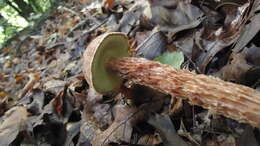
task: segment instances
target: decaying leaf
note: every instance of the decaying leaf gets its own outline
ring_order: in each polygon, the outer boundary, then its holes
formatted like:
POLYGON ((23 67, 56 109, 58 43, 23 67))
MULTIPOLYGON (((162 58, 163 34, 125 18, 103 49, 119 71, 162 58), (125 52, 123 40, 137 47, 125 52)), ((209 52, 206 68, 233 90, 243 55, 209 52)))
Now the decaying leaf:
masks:
POLYGON ((218 141, 215 139, 206 139, 204 143, 203 144, 203 145, 208 146, 220 146, 218 145, 225 146, 236 146, 235 138, 233 136, 229 135, 228 136, 224 135, 226 136, 223 140, 219 141, 218 141))
POLYGON ((151 116, 148 120, 148 123, 155 127, 159 132, 165 146, 176 146, 174 145, 183 146, 188 146, 188 145, 184 140, 179 137, 175 129, 175 128, 170 119, 169 116, 163 116, 156 114, 155 116, 151 116))
POLYGON ((85 113, 89 119, 93 119, 92 118, 99 124, 97 124, 99 128, 103 129, 108 127, 112 122, 112 118, 111 107, 109 104, 102 103, 102 95, 101 95, 94 90, 90 88, 88 91, 87 103, 85 105, 85 113))
POLYGON ((7 95, 8 97, 8 93, 4 92, 6 91, 1 91, 0 89, 0 101, 3 100, 7 95))
POLYGON ((247 72, 251 67, 252 66, 248 65, 245 59, 245 57, 244 55, 240 53, 241 54, 236 54, 231 56, 230 58, 232 58, 230 63, 225 66, 218 72, 214 74, 214 75, 219 77, 225 80, 238 81, 242 80, 241 79, 241 75, 242 77, 246 71, 247 72))
POLYGON ((43 84, 43 88, 45 91, 49 91, 53 93, 57 93, 65 86, 66 82, 61 80, 49 79, 51 80, 49 80, 44 83, 43 84))
MULTIPOLYGON (((252 46, 249 48, 244 48, 243 51, 242 51, 238 53, 234 52, 230 55, 228 64, 224 66, 221 70, 214 74, 215 75, 225 80, 229 80, 236 81, 240 82, 245 80, 245 78, 251 78, 248 76, 250 73, 250 69, 252 73, 258 65, 259 67, 259 63, 258 60, 260 57, 259 50, 258 52, 259 48, 260 47, 252 46)), ((254 80, 257 80, 257 76, 253 76, 256 77, 254 80)), ((250 81, 245 81, 248 82, 250 81)))
POLYGON ((256 14, 258 15, 253 16, 250 21, 252 21, 249 24, 245 25, 238 40, 237 39, 236 44, 233 49, 234 52, 240 52, 253 38, 259 31, 260 29, 260 24, 259 26, 260 20, 260 14, 256 14))
POLYGON ((161 143, 158 137, 156 136, 158 135, 146 135, 144 136, 139 139, 137 144, 142 145, 157 145, 161 143))
POLYGON ((73 145, 73 137, 74 139, 79 132, 80 130, 80 122, 74 122, 76 123, 71 123, 67 124, 66 129, 68 131, 66 136, 66 140, 65 144, 66 146, 73 145))
POLYGON ((159 24, 165 32, 166 31, 176 33, 183 30, 193 28, 197 26, 201 23, 200 19, 203 15, 202 11, 198 8, 188 3, 181 1, 177 1, 161 0, 163 1, 156 0, 152 0, 154 1, 149 1, 152 15, 152 20, 155 24, 159 24), (195 21, 200 20, 198 22, 195 21))
POLYGON ((166 39, 164 35, 159 31, 157 30, 155 30, 136 48, 136 54, 137 56, 141 56, 148 59, 154 59, 154 58, 159 56, 165 51, 166 45, 166 39))
POLYGON ((135 5, 131 7, 129 11, 126 12, 120 21, 119 24, 118 24, 110 31, 113 32, 123 32, 127 34, 129 34, 132 30, 138 23, 138 19, 139 20, 142 13, 143 7, 140 5, 135 5))
POLYGON ((2 121, 0 125, 0 145, 3 146, 7 146, 13 142, 16 138, 16 137, 21 131, 26 130, 27 121, 29 113, 27 112, 26 108, 21 106, 16 106, 18 107, 14 107, 7 111, 3 117, 2 116, 2 121))
POLYGON ((138 114, 137 109, 133 108, 130 108, 126 106, 120 105, 122 106, 117 106, 116 111, 116 115, 115 120, 110 127, 95 138, 92 142, 93 146, 98 146, 107 145, 112 142, 116 143, 120 143, 122 141, 126 142, 130 142, 130 140, 132 133, 133 127, 133 122, 136 122, 136 118, 138 114))
POLYGON ((108 10, 112 10, 112 8, 113 8, 115 4, 114 0, 104 0, 102 4, 102 7, 108 10))
POLYGON ((206 68, 210 62, 215 56, 216 54, 226 47, 232 44, 237 39, 238 35, 237 33, 233 34, 229 34, 226 32, 221 28, 220 28, 215 31, 213 30, 202 30, 202 31, 197 33, 195 39, 195 44, 196 44, 193 49, 193 58, 196 58, 196 63, 199 67, 202 72, 206 72, 206 68), (212 37, 210 38, 203 39, 203 35, 207 35, 204 33, 209 33, 208 31, 210 31, 209 37, 212 37), (225 38, 220 38, 220 35, 225 36, 227 37, 225 38), (197 51, 201 53, 196 53, 197 51))
POLYGON ((19 98, 22 98, 28 91, 32 90, 33 86, 37 83, 38 80, 40 80, 40 76, 37 74, 31 73, 27 76, 29 76, 29 80, 25 86, 22 90, 19 96, 19 98))
POLYGON ((246 145, 255 146, 259 145, 257 142, 254 132, 253 128, 249 126, 247 126, 241 136, 238 138, 237 139, 236 144, 237 142, 237 146, 242 146, 246 145))

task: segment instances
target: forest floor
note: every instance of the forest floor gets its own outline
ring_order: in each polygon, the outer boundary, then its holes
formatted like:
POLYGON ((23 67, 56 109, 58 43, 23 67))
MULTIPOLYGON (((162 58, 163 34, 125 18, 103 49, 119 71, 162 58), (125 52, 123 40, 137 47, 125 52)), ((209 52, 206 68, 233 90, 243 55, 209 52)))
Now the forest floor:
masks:
POLYGON ((47 19, 34 35, 30 34, 20 36, 5 47, 0 55, 0 146, 15 145, 48 145, 59 146, 64 145, 69 146, 76 145, 80 146, 123 145, 150 145, 183 146, 193 145, 216 146, 260 146, 260 130, 246 123, 242 123, 201 107, 192 105, 186 100, 165 94, 141 85, 132 85, 127 88, 130 98, 122 93, 114 95, 101 95, 91 88, 84 77, 82 59, 83 53, 91 41, 101 34, 112 32, 121 32, 127 35, 129 39, 130 47, 128 51, 132 56, 155 60, 183 69, 202 74, 214 76, 226 81, 247 86, 256 90, 260 90, 260 4, 258 0, 243 1, 201 0, 196 1, 186 0, 137 0, 104 0, 103 2, 87 0, 68 0, 65 4, 50 13, 47 19))

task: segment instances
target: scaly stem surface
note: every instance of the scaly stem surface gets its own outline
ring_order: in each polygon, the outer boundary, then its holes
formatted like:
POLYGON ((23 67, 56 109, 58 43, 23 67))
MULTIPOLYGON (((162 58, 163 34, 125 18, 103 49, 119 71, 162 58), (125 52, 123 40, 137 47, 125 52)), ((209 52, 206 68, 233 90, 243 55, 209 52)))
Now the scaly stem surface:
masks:
POLYGON ((115 59, 110 61, 109 66, 112 70, 116 72, 122 77, 127 79, 131 79, 134 83, 143 85, 148 86, 152 88, 167 94, 185 99, 188 99, 191 104, 201 106, 207 109, 209 109, 224 116, 237 120, 240 122, 244 122, 260 128, 260 93, 255 90, 248 87, 224 81, 217 78, 211 76, 201 75, 196 74, 192 72, 186 70, 176 69, 168 65, 164 65, 154 61, 150 61, 142 58, 125 57, 123 58, 115 59))

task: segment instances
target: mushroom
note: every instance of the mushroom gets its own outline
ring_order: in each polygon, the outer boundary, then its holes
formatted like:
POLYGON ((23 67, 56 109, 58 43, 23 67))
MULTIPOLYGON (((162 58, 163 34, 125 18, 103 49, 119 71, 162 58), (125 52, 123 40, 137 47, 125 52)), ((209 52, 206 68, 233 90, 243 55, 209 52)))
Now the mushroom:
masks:
POLYGON ((93 40, 89 45, 84 53, 83 63, 83 67, 84 75, 87 81, 93 89, 95 89, 98 93, 105 94, 113 93, 113 91, 117 91, 120 87, 122 82, 122 79, 117 76, 113 73, 109 71, 107 67, 107 63, 112 59, 129 56, 128 51, 129 46, 127 36, 122 33, 109 33, 100 36, 93 40))
POLYGON ((197 74, 188 70, 176 69, 171 66, 162 64, 158 62, 148 60, 143 58, 129 57, 127 51, 129 47, 127 36, 122 33, 107 33, 98 37, 91 42, 85 51, 83 60, 84 62, 83 68, 85 77, 92 88, 93 88, 98 92, 102 94, 117 92, 122 83, 122 79, 131 79, 134 83, 147 86, 164 93, 184 99, 188 99, 191 104, 204 107, 224 116, 244 123, 248 123, 256 127, 260 127, 260 92, 245 86, 221 80, 212 76, 208 76, 201 74, 197 74))

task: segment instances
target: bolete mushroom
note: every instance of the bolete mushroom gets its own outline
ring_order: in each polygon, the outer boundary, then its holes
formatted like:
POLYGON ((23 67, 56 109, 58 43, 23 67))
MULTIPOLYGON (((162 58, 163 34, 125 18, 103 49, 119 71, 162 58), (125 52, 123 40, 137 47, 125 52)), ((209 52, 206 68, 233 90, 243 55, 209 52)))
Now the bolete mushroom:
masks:
POLYGON ((201 106, 222 115, 236 120, 240 122, 248 123, 253 126, 260 127, 260 92, 245 86, 227 82, 217 78, 200 74, 199 75, 189 71, 180 69, 176 69, 171 66, 161 64, 155 61, 151 61, 143 58, 128 57, 127 50, 129 46, 127 37, 121 33, 108 33, 98 37, 93 41, 90 44, 87 48, 84 54, 84 64, 83 68, 85 73, 85 76, 91 87, 92 87, 98 92, 103 94, 115 91, 119 88, 123 78, 132 80, 134 83, 148 86, 154 89, 170 95, 185 99, 188 99, 191 104, 201 106), (111 69, 114 73, 110 72, 111 69))
POLYGON ((85 77, 87 81, 93 89, 94 89, 99 93, 104 94, 108 94, 116 91, 120 88, 122 81, 123 80, 114 74, 108 71, 107 67, 107 63, 112 59, 129 56, 128 51, 129 46, 127 37, 125 34, 121 33, 108 33, 98 37, 91 42, 84 53, 83 69, 85 77))

